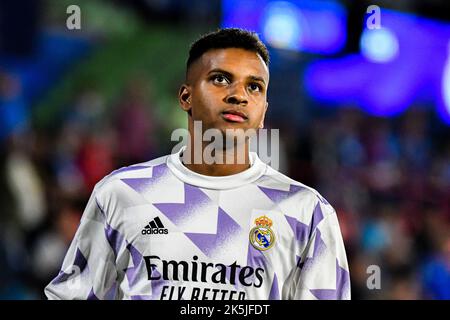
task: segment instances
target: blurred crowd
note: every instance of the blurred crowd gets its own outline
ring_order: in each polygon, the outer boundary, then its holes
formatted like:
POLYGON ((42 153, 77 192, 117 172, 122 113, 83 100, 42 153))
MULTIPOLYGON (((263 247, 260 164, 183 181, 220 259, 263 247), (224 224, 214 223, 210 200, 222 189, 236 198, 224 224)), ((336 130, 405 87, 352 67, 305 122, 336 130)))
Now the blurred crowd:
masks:
POLYGON ((301 142, 288 151, 289 171, 293 177, 310 184, 325 196, 337 211, 349 260, 352 283, 352 296, 356 299, 450 299, 450 137, 448 128, 438 122, 429 110, 416 106, 402 115, 392 119, 372 117, 365 115, 356 108, 348 107, 312 120, 310 129, 301 142), (375 284, 372 277, 374 268, 380 271, 379 282, 375 284))
MULTIPOLYGON (((429 110, 413 108, 395 119, 369 117, 356 108, 343 107, 324 116, 313 117, 307 127, 298 132, 286 126, 280 128, 282 170, 293 178, 313 187, 328 199, 337 210, 350 264, 353 299, 450 299, 450 140, 448 127, 438 125, 429 110), (368 279, 371 274, 369 266, 378 266, 381 273, 377 287, 369 290, 368 279)), ((80 218, 95 183, 116 168, 148 160, 167 153, 173 144, 160 132, 166 129, 161 125, 162 121, 153 110, 155 101, 144 88, 149 88, 144 79, 137 77, 129 80, 118 100, 108 107, 103 96, 92 87, 88 87, 78 93, 60 115, 51 129, 38 129, 25 121, 4 138, 0 155, 0 202, 2 210, 0 229, 0 299, 44 299, 42 288, 58 273, 64 255, 78 226, 80 218)))
MULTIPOLYGON (((43 288, 58 272, 65 254, 78 226, 84 207, 95 184, 102 178, 118 167, 148 160, 158 156, 158 144, 156 131, 162 130, 153 114, 154 106, 148 92, 144 90, 145 80, 138 76, 129 80, 118 100, 113 106, 106 106, 104 97, 92 87, 88 87, 81 91, 56 119, 52 128, 38 129, 24 116, 21 122, 10 122, 16 125, 9 135, 4 136, 0 148, 0 204, 1 208, 0 223, 0 299, 36 299, 43 298, 43 288)), ((0 107, 4 111, 7 107, 0 94, 0 107)))

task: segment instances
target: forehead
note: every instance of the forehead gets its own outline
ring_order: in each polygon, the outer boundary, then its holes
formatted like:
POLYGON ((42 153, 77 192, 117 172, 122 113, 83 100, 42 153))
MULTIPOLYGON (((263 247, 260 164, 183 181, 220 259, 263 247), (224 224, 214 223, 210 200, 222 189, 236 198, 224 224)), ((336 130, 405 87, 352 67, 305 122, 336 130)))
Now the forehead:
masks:
POLYGON ((227 48, 225 49, 215 49, 205 52, 191 67, 193 75, 198 77, 203 75, 214 69, 222 69, 233 74, 233 75, 245 77, 250 76, 255 76, 262 77, 267 83, 269 79, 269 71, 263 59, 255 52, 238 48, 227 48))

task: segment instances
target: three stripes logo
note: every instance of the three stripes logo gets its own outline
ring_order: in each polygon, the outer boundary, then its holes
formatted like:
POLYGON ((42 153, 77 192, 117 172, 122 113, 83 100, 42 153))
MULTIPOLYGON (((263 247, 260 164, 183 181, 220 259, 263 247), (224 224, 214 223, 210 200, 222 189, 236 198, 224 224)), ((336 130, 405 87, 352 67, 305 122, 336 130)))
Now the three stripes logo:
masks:
POLYGON ((168 229, 164 227, 164 226, 159 217, 155 217, 152 221, 150 221, 148 225, 144 227, 144 229, 140 232, 144 235, 157 234, 168 234, 168 229))

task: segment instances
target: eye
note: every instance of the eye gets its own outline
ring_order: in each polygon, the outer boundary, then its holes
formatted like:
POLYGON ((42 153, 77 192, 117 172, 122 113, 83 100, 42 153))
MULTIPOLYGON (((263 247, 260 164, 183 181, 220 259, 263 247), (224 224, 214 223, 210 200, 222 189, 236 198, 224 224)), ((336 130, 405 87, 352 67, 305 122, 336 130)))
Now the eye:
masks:
POLYGON ((251 83, 249 86, 250 91, 258 92, 263 90, 262 89, 261 85, 260 85, 256 83, 251 83))
POLYGON ((212 79, 214 83, 222 85, 225 84, 229 83, 229 81, 224 75, 218 74, 219 75, 214 75, 212 78, 212 79))

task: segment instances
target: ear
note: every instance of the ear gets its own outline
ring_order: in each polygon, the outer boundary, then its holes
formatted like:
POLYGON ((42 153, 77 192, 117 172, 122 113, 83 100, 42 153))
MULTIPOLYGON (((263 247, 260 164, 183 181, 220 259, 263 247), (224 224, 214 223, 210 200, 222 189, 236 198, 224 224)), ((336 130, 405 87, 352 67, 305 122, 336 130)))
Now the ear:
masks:
POLYGON ((266 112, 268 108, 268 104, 269 106, 268 102, 266 102, 265 109, 260 123, 259 126, 260 129, 264 128, 264 121, 266 112))
POLYGON ((182 109, 187 112, 190 113, 191 107, 192 107, 191 102, 191 87, 185 84, 184 84, 180 87, 179 94, 178 92, 179 103, 182 109))

